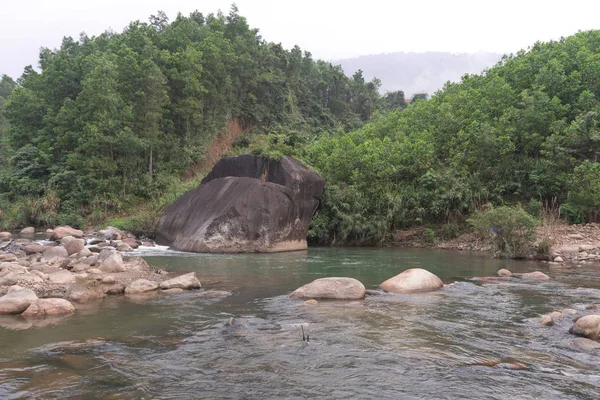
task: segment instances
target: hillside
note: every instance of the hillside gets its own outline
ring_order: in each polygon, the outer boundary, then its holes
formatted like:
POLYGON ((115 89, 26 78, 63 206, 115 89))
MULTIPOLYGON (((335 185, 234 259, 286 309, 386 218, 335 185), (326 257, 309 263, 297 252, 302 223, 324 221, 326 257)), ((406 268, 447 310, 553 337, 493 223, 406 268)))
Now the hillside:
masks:
POLYGON ((499 61, 502 55, 496 53, 480 52, 473 54, 462 53, 458 54, 439 52, 411 53, 398 52, 385 54, 367 55, 354 58, 337 60, 332 63, 340 64, 346 73, 351 74, 361 68, 366 79, 370 80, 376 77, 382 81, 381 92, 401 90, 409 97, 417 93, 426 93, 431 95, 448 81, 457 82, 465 73, 474 74, 480 73, 486 68, 491 67, 499 61))

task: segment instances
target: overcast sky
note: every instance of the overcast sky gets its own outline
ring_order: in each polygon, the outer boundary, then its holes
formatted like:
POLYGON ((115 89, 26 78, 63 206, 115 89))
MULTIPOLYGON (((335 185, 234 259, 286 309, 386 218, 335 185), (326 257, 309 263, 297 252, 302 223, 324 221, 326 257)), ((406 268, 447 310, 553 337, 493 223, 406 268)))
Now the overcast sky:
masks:
MULTIPOLYGON (((338 0, 237 0, 236 4, 251 26, 259 29, 264 39, 280 43, 289 48, 296 44, 312 52, 315 57, 331 60, 369 54, 416 51, 476 52, 481 50, 504 53, 514 52, 539 40, 545 41, 571 35, 579 30, 600 29, 600 0, 545 1, 531 0, 478 1, 456 0, 370 0, 366 1, 338 0)), ((227 13, 232 1, 226 0, 2 0, 0 7, 0 72, 17 78, 27 64, 36 66, 40 47, 58 48, 64 35, 78 38, 81 32, 96 35, 110 28, 120 33, 131 20, 147 21, 150 15, 162 9, 172 20, 179 11, 186 15, 197 9, 206 14, 220 9, 227 13)))

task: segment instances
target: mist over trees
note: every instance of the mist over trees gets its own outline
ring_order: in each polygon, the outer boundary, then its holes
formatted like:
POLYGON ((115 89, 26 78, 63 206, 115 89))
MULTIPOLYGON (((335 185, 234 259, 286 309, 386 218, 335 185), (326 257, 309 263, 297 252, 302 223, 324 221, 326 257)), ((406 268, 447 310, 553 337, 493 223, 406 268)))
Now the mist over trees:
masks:
POLYGON ((376 77, 382 81, 381 92, 403 90, 408 98, 418 93, 432 94, 443 87, 447 81, 458 82, 464 73, 475 74, 481 73, 485 69, 491 67, 501 59, 502 55, 497 53, 481 52, 472 54, 462 53, 456 54, 440 52, 406 53, 403 52, 369 55, 333 61, 334 64, 340 64, 344 70, 351 74, 361 68, 367 80, 376 77))

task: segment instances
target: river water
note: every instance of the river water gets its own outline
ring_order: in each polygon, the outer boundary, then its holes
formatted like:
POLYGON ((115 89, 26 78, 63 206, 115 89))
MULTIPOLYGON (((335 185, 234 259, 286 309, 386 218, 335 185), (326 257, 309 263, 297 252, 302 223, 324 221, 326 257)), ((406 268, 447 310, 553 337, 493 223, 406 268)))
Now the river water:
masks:
POLYGON ((500 261, 466 253, 410 249, 313 248, 307 252, 237 255, 203 255, 155 251, 144 256, 153 267, 184 271, 196 271, 205 288, 232 290, 231 296, 207 299, 195 292, 144 299, 113 298, 79 308, 74 315, 54 324, 22 330, 0 328, 0 398, 163 399, 200 398, 236 399, 240 398, 331 399, 365 398, 424 399, 540 399, 597 398, 600 394, 600 352, 578 349, 568 331, 572 317, 561 318, 553 328, 539 325, 539 317, 546 313, 567 308, 583 313, 587 304, 600 302, 600 266, 566 268, 531 262, 500 261), (369 296, 364 302, 323 302, 311 307, 286 297, 292 290, 319 277, 342 276, 357 278, 369 289, 408 268, 422 267, 438 275, 447 285, 439 292, 425 294, 369 296), (493 275, 501 267, 516 272, 542 270, 554 279, 543 282, 510 281, 487 285, 465 280, 473 276, 493 275), (302 340, 301 325, 310 338, 309 346, 302 340), (233 327, 226 324, 231 317, 237 318, 233 327))

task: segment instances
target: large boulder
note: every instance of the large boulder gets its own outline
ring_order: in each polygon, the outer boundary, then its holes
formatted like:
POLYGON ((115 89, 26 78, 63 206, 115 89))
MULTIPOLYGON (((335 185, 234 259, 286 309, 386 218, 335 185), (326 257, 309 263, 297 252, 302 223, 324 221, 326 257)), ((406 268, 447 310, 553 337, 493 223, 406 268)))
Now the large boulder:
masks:
POLYGON ((32 303, 21 315, 28 317, 40 317, 61 315, 73 313, 75 309, 72 303, 65 299, 57 298, 46 298, 42 299, 39 299, 32 303))
POLYGON ((365 287, 361 282, 353 278, 337 277, 331 277, 327 278, 320 278, 295 290, 290 296, 290 298, 297 299, 328 299, 351 300, 362 299, 365 295, 365 287))
POLYGON ((32 290, 28 289, 20 288, 16 288, 16 290, 11 290, 5 295, 0 298, 0 314, 19 314, 26 310, 30 305, 38 299, 36 295, 32 290))
POLYGON ((170 246, 176 250, 201 252, 268 252, 307 249, 306 236, 310 222, 323 194, 324 181, 320 175, 291 158, 283 157, 281 161, 268 160, 254 155, 245 155, 221 159, 204 179, 199 187, 184 194, 170 206, 160 219, 157 228, 157 243, 170 246))
POLYGON ((378 286, 386 292, 393 293, 424 292, 437 290, 443 287, 443 283, 440 278, 426 270, 419 268, 412 268, 414 269, 409 269, 387 280, 378 286))
POLYGON ((197 289, 201 287, 201 283, 197 278, 195 272, 191 272, 171 279, 166 280, 160 283, 160 288, 164 290, 179 288, 180 289, 197 289))
POLYGON ((35 232, 35 228, 33 227, 25 227, 27 228, 23 228, 20 232, 22 234, 34 234, 35 232))
POLYGON ((579 318, 575 321, 574 325, 570 328, 569 332, 576 335, 585 337, 592 340, 596 340, 600 334, 600 315, 594 314, 586 315, 579 318))
POLYGON ((64 237, 68 236, 72 236, 75 238, 82 238, 84 235, 83 231, 75 229, 69 226, 61 226, 54 228, 50 236, 51 240, 60 240, 64 237))

